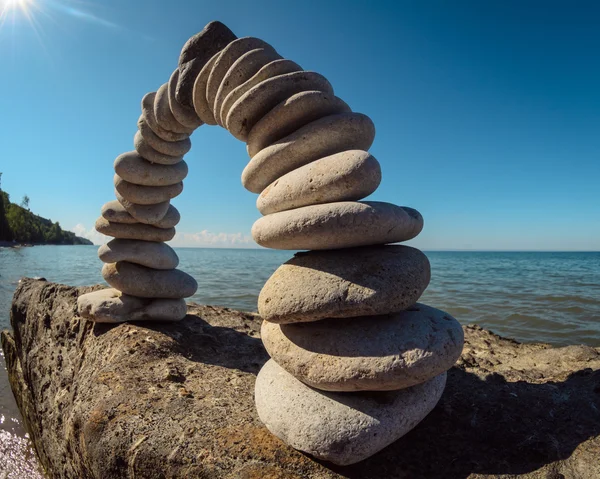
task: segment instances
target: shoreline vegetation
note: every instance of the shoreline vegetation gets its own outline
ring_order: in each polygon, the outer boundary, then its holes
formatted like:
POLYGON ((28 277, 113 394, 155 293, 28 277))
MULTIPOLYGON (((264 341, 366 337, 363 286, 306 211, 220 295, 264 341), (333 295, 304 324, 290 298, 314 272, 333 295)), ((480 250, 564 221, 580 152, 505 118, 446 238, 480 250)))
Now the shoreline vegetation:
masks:
MULTIPOLYGON (((58 223, 32 213, 29 208, 29 197, 25 194, 20 205, 11 202, 9 194, 0 188, 0 247, 21 247, 39 245, 92 245, 93 243, 88 239, 76 236, 73 232, 63 230, 58 223)), ((0 172, 0 182, 2 177, 0 172)))

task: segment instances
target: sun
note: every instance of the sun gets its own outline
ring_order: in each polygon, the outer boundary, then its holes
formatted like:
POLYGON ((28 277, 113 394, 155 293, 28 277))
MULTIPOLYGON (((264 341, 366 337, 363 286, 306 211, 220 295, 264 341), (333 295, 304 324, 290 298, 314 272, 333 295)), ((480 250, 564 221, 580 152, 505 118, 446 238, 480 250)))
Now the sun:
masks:
POLYGON ((33 3, 33 0, 0 0, 0 11, 5 12, 11 10, 15 10, 19 9, 23 11, 27 11, 29 6, 33 3))

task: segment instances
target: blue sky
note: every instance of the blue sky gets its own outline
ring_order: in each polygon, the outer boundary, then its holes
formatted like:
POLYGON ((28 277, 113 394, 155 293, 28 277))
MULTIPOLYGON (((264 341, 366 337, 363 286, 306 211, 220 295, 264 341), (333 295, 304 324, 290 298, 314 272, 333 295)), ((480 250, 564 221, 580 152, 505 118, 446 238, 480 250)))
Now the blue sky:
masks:
MULTIPOLYGON (((317 2, 104 0, 29 0, 31 22, 17 11, 5 12, 0 31, 0 169, 4 174, 1 185, 15 201, 29 194, 32 211, 89 235, 103 203, 113 199, 112 162, 121 152, 131 150, 142 96, 168 80, 185 40, 215 18, 227 24, 238 36, 257 36, 269 42, 285 57, 327 76, 341 99, 374 120, 378 133, 371 151, 382 165, 383 182, 370 199, 416 207, 425 217, 425 230, 412 244, 425 249, 530 250, 600 250, 600 4, 596 2, 510 1, 321 1, 317 2)), ((172 202, 182 213, 175 245, 251 246, 250 226, 260 216, 255 207, 256 196, 243 189, 239 177, 248 159, 244 145, 219 127, 202 127, 193 135, 191 152, 185 157, 190 169, 183 194, 172 202)))

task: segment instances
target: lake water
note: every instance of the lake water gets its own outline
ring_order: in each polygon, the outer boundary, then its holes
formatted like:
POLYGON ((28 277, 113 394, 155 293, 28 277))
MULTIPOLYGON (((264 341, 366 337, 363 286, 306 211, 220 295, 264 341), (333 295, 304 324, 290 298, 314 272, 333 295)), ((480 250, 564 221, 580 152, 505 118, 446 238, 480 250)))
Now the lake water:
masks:
MULTIPOLYGON (((476 323, 499 334, 525 342, 547 342, 557 345, 582 343, 600 347, 600 253, 541 253, 427 252, 432 268, 432 281, 421 301, 449 312, 463 324, 476 323)), ((276 268, 292 256, 290 252, 253 250, 194 249, 177 249, 180 259, 180 268, 196 278, 200 287, 192 301, 250 311, 255 310, 258 294, 262 286, 276 268)), ((97 246, 44 246, 18 249, 0 249, 0 329, 8 328, 11 297, 21 276, 41 276, 51 281, 74 285, 89 285, 103 282, 100 273, 101 264, 96 255, 97 246)), ((41 477, 27 439, 7 381, 3 358, 0 356, 0 479, 25 479, 41 477)))

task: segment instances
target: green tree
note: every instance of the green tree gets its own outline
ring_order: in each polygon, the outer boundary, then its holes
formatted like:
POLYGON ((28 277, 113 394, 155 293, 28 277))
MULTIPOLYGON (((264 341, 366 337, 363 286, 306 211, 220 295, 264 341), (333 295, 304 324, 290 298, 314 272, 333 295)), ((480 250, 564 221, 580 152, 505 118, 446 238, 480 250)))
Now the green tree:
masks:
POLYGON ((29 208, 30 198, 26 195, 24 195, 21 202, 21 207, 25 209, 29 210, 29 208))

